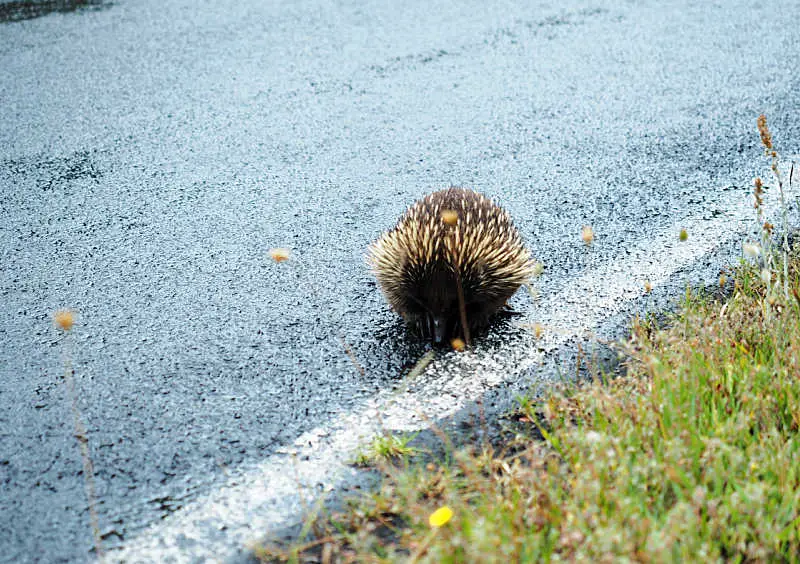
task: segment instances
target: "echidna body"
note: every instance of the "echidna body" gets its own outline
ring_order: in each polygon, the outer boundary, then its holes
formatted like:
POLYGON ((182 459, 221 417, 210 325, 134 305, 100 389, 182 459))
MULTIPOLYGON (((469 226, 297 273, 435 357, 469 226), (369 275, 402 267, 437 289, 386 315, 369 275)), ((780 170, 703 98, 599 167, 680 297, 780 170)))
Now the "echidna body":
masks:
POLYGON ((459 285, 463 295, 464 311, 470 333, 485 327, 490 319, 532 274, 533 264, 520 236, 507 212, 483 195, 468 189, 452 187, 429 194, 409 207, 396 226, 379 237, 369 248, 368 261, 388 302, 407 322, 424 336, 438 342, 464 334, 461 324, 459 285))

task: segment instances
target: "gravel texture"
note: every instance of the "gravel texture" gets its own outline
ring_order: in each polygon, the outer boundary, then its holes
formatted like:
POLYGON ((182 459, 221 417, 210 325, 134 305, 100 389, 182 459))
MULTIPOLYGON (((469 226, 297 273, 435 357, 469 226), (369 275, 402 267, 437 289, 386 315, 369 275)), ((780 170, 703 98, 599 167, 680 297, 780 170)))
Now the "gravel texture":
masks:
POLYGON ((0 561, 84 561, 93 545, 80 459, 64 384, 64 357, 70 356, 95 470, 101 531, 112 559, 195 561, 236 552, 268 528, 296 518, 300 508, 286 469, 294 459, 299 482, 317 492, 359 477, 341 463, 378 422, 395 429, 425 427, 423 413, 442 422, 458 420, 480 403, 494 414, 530 385, 544 386, 574 363, 575 343, 618 335, 632 312, 667 306, 687 283, 714 283, 722 265, 733 257, 753 215, 748 202, 752 178, 766 169, 754 123, 766 112, 778 147, 791 156, 800 142, 800 35, 796 2, 580 1, 550 2, 421 1, 307 2, 121 0, 53 10, 48 2, 0 4, 0 371, 0 561), (507 208, 546 273, 536 283, 538 298, 521 291, 512 302, 521 315, 498 326, 467 355, 442 354, 412 383, 403 378, 425 350, 387 308, 364 264, 365 247, 420 195, 454 183, 482 190, 507 208), (78 310, 77 324, 67 340, 52 327, 51 313, 62 306, 78 310), (292 249, 291 260, 276 265, 268 255, 271 246, 292 249), (588 249, 579 236, 582 225, 592 225, 597 239, 588 249), (546 337, 536 340, 526 325, 544 324, 546 337), (687 243, 677 242, 681 227, 690 233, 687 243), (653 282, 653 294, 644 296, 644 279, 653 282))

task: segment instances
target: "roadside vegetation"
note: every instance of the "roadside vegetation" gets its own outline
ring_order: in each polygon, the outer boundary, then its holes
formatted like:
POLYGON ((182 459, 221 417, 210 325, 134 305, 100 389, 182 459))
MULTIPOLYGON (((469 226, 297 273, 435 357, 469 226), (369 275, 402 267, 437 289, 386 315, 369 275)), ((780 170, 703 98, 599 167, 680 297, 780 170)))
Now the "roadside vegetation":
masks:
POLYGON ((792 187, 793 168, 784 169, 763 115, 757 125, 773 174, 773 194, 780 198, 779 234, 765 216, 765 182, 755 179, 754 206, 759 236, 743 242, 743 261, 719 278, 724 292, 687 290, 678 310, 659 323, 652 319, 634 319, 628 339, 615 345, 623 360, 612 375, 596 371, 592 380, 561 385, 548 397, 520 397, 513 433, 503 445, 484 444, 455 447, 437 430, 445 447, 443 456, 423 455, 409 446, 408 437, 376 439, 368 459, 383 476, 381 488, 352 501, 340 512, 317 511, 308 518, 299 539, 257 547, 254 554, 263 561, 324 562, 369 562, 706 561, 800 561, 800 266, 800 243, 791 244, 788 216, 788 189, 792 187))
POLYGON ((372 442, 368 446, 356 455, 354 462, 357 465, 366 466, 388 462, 401 461, 409 458, 414 455, 419 453, 418 449, 409 444, 417 437, 418 433, 394 434, 386 432, 373 438, 372 442))

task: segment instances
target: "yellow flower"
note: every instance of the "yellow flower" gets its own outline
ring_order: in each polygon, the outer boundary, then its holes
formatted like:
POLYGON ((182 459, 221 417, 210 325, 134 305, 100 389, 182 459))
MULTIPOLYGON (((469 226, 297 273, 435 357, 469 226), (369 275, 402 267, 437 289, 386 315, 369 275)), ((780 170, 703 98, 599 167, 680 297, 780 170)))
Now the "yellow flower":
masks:
POLYGON ((453 511, 447 506, 443 506, 432 513, 429 518, 429 523, 431 527, 438 528, 444 525, 449 522, 453 515, 453 511))
POLYGON ((688 238, 688 234, 686 230, 687 229, 681 229, 679 235, 679 240, 682 242, 687 240, 688 238))
POLYGON ((274 248, 270 249, 269 253, 271 257, 275 262, 279 263, 288 260, 290 254, 290 250, 285 248, 274 248))
POLYGON ((64 309, 59 311, 55 312, 53 316, 54 322, 58 327, 65 331, 70 331, 73 326, 74 322, 75 315, 73 311, 64 309))
POLYGON ((649 280, 645 280, 644 285, 644 289, 646 293, 650 293, 652 290, 652 284, 649 280))
POLYGON ((451 345, 454 350, 458 352, 462 352, 465 348, 465 343, 462 339, 458 338, 455 338, 451 340, 451 345))

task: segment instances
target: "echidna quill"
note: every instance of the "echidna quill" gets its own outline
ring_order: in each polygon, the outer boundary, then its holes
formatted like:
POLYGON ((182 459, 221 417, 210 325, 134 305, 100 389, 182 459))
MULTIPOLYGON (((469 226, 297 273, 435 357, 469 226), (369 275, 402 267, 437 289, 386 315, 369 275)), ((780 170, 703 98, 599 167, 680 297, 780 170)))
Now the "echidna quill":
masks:
POLYGON ((407 323, 424 337, 439 343, 458 336, 466 337, 486 327, 490 319, 532 274, 534 264, 507 212, 483 195, 468 189, 452 187, 425 196, 408 208, 395 227, 383 234, 369 248, 367 260, 389 304, 407 323))

